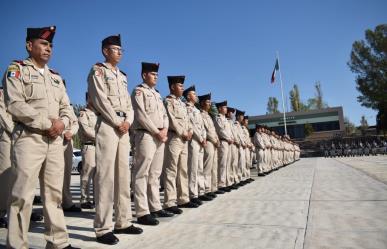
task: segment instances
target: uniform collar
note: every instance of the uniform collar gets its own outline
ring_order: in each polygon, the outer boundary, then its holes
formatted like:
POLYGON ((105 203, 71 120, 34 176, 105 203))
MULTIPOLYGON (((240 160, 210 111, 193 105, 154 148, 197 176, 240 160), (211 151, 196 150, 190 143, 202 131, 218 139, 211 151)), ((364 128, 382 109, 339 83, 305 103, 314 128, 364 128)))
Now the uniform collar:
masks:
MULTIPOLYGON (((38 71, 38 67, 33 63, 31 58, 29 57, 23 61, 26 65, 31 66, 37 71, 38 71)), ((46 73, 49 69, 47 65, 47 63, 44 67, 44 69, 45 75, 46 73)))
POLYGON ((116 71, 114 67, 111 67, 113 66, 108 63, 104 62, 103 61, 103 65, 106 65, 104 66, 113 72, 113 73, 117 73, 117 75, 119 71, 120 73, 120 70, 118 66, 116 66, 116 71))

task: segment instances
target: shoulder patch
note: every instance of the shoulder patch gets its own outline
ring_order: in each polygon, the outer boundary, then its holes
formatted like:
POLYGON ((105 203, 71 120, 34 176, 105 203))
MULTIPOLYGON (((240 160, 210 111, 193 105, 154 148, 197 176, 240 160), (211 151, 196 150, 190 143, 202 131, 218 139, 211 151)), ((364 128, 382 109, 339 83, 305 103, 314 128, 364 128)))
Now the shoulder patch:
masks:
POLYGON ((23 66, 27 65, 21 60, 13 60, 13 62, 18 64, 22 66, 23 66))
POLYGON ((125 76, 127 76, 126 73, 121 70, 119 71, 125 76))
POLYGON ((19 78, 20 76, 20 67, 14 64, 12 64, 8 67, 7 72, 7 78, 19 78))
POLYGON ((106 65, 105 65, 102 63, 98 62, 94 65, 99 67, 103 67, 107 68, 106 65))
POLYGON ((94 75, 98 77, 102 77, 104 74, 103 70, 101 69, 103 68, 97 67, 99 68, 94 68, 94 75))
POLYGON ((52 69, 49 69, 49 71, 53 74, 61 76, 60 75, 57 71, 56 71, 52 69))

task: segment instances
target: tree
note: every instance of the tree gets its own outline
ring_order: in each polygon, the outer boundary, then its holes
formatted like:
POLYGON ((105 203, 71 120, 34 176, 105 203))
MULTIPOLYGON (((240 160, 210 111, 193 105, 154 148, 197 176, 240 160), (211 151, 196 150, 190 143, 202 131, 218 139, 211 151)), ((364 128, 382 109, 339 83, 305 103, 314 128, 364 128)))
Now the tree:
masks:
POLYGON ((387 130, 387 48, 387 24, 377 25, 374 31, 369 29, 365 30, 365 40, 361 40, 353 42, 350 58, 348 65, 352 72, 356 74, 356 88, 362 94, 357 98, 361 105, 378 111, 379 124, 381 124, 380 129, 383 130, 387 130))
POLYGON ((304 127, 304 131, 305 137, 307 137, 311 135, 314 131, 313 126, 309 123, 305 123, 304 127))
POLYGON ((328 106, 328 104, 324 102, 323 97, 322 89, 320 81, 317 81, 315 84, 315 94, 314 98, 312 98, 308 99, 307 103, 308 109, 316 109, 318 110, 329 107, 328 106))
POLYGON ((346 117, 344 118, 345 130, 345 134, 346 136, 350 136, 356 133, 356 126, 350 121, 348 117, 346 117))
POLYGON ((294 84, 293 88, 292 89, 289 94, 290 96, 291 107, 292 111, 293 111, 297 112, 301 110, 301 103, 302 105, 300 98, 299 90, 297 84, 294 84))
MULTIPOLYGON (((80 149, 82 147, 79 135, 77 134, 79 133, 77 133, 73 135, 73 144, 74 148, 76 148, 80 149)), ((84 109, 84 106, 78 104, 74 104, 76 105, 73 105, 73 109, 76 116, 79 117, 79 115, 81 110, 84 109)))
POLYGON ((360 129, 363 136, 366 134, 366 130, 368 129, 368 123, 364 115, 362 115, 360 122, 361 126, 360 124, 360 129))
POLYGON ((270 114, 279 113, 278 106, 278 101, 276 97, 269 97, 267 105, 267 113, 270 114))

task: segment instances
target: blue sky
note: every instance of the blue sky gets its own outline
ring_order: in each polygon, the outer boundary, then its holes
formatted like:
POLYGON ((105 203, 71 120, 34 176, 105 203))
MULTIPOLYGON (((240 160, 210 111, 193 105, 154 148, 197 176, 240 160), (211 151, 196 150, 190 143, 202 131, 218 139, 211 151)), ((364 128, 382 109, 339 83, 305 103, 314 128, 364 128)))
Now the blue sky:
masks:
POLYGON ((120 33, 125 51, 120 67, 128 76, 130 92, 140 81, 140 61, 160 62, 159 82, 157 87, 164 97, 168 94, 166 75, 186 75, 186 87, 194 83, 199 95, 212 92, 214 101, 228 100, 231 106, 247 111, 248 116, 265 114, 267 101, 269 96, 281 97, 279 84, 270 85, 270 79, 275 61, 276 51, 279 51, 285 91, 287 95, 293 84, 298 84, 302 99, 306 100, 314 95, 314 83, 320 80, 325 100, 330 106, 343 106, 345 116, 358 125, 361 115, 365 115, 370 125, 374 124, 376 112, 360 106, 356 99, 359 94, 355 87, 355 76, 347 66, 352 45, 355 40, 364 39, 364 31, 369 28, 373 29, 376 25, 387 22, 387 1, 378 0, 366 1, 333 0, 315 1, 249 1, 193 0, 159 1, 155 0, 141 1, 13 1, 11 9, 9 1, 1 1, 0 6, 3 12, 0 17, 2 38, 0 42, 0 72, 3 74, 11 60, 26 58, 25 45, 26 27, 57 26, 57 33, 54 39, 54 53, 49 66, 60 72, 68 85, 68 93, 73 103, 84 104, 84 91, 87 87, 86 78, 91 66, 95 63, 103 60, 100 50, 101 40, 109 35, 120 33))

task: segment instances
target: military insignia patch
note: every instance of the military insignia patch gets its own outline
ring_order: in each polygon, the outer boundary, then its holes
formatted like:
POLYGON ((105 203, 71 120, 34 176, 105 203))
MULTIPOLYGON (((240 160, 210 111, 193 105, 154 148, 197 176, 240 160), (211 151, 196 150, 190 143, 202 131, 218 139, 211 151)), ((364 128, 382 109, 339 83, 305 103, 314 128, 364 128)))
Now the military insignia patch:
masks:
POLYGON ((99 68, 95 70, 94 73, 95 76, 99 77, 103 76, 103 72, 102 69, 99 68))
POLYGON ((134 91, 136 92, 136 96, 137 96, 141 95, 141 91, 139 90, 134 91))
POLYGON ((8 71, 7 76, 8 78, 12 77, 19 78, 20 76, 20 71, 8 71))

